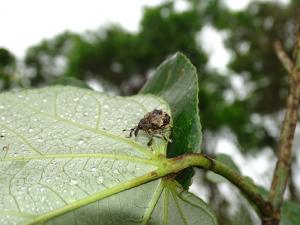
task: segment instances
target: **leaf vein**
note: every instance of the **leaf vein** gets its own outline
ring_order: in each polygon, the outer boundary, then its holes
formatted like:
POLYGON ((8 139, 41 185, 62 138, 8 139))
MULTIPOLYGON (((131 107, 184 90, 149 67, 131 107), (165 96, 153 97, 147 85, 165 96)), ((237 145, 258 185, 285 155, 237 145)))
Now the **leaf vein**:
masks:
POLYGON ((174 196, 175 194, 172 190, 171 194, 172 192, 172 196, 176 206, 179 212, 180 216, 181 217, 183 222, 184 222, 185 225, 188 225, 189 224, 186 218, 185 217, 183 212, 177 200, 176 196, 174 196))
POLYGON ((29 143, 25 137, 12 129, 8 127, 3 124, 0 124, 0 127, 2 127, 7 130, 14 134, 17 137, 22 140, 23 143, 27 145, 30 149, 32 151, 40 155, 43 155, 39 150, 29 143))
POLYGON ((145 211, 141 225, 146 225, 149 221, 156 205, 158 201, 161 196, 162 190, 163 192, 164 186, 162 180, 160 180, 156 189, 154 192, 153 196, 149 203, 148 204, 146 211, 145 211))

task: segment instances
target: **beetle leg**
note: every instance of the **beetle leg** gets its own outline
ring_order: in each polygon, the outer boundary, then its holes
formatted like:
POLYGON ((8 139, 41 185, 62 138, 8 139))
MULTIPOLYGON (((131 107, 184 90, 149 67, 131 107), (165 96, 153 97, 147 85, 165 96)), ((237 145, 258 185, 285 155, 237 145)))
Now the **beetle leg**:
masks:
POLYGON ((147 144, 147 146, 151 146, 153 142, 153 135, 154 137, 153 132, 150 128, 149 130, 145 130, 145 132, 149 138, 149 140, 147 144))
POLYGON ((134 135, 137 136, 140 129, 140 127, 138 125, 136 128, 135 126, 134 135))
POLYGON ((133 131, 136 137, 136 130, 139 128, 135 127, 133 128, 131 128, 130 131, 129 137, 131 138, 133 133, 133 131))
POLYGON ((148 141, 147 146, 151 146, 153 141, 153 137, 151 135, 149 142, 148 141))
POLYGON ((172 139, 171 139, 166 136, 165 135, 164 133, 163 136, 164 140, 168 142, 168 143, 172 143, 173 142, 172 139))
POLYGON ((172 143, 172 139, 168 138, 165 134, 163 130, 159 130, 158 133, 159 135, 161 135, 156 137, 163 138, 166 142, 171 143, 172 143))

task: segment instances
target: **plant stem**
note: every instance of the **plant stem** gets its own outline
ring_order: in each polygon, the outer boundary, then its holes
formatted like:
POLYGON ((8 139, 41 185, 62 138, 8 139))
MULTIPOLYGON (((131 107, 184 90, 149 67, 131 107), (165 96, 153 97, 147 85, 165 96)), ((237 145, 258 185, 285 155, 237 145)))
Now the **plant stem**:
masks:
POLYGON ((278 159, 274 173, 269 199, 275 211, 279 210, 282 203, 282 199, 290 172, 292 157, 292 146, 297 120, 299 104, 300 90, 300 29, 299 27, 300 23, 299 21, 300 19, 298 14, 298 21, 297 38, 295 48, 296 56, 295 65, 292 70, 290 78, 290 84, 289 93, 287 101, 287 107, 280 136, 278 148, 278 159))
POLYGON ((275 52, 277 55, 277 56, 289 74, 293 73, 292 72, 293 66, 294 68, 293 62, 285 51, 280 41, 276 40, 274 43, 274 46, 275 52))
MULTIPOLYGON (((299 106, 300 88, 300 16, 298 12, 297 30, 297 34, 295 48, 295 61, 289 77, 290 85, 289 92, 287 100, 287 107, 283 123, 279 140, 278 151, 278 159, 275 170, 273 176, 272 183, 268 199, 271 204, 274 214, 276 220, 272 222, 268 222, 262 223, 266 225, 269 224, 275 225, 279 224, 280 220, 280 211, 283 200, 283 195, 287 185, 287 183, 290 173, 292 158, 292 145, 294 137, 295 129, 297 124, 298 110, 299 106)), ((288 65, 283 65, 286 67, 288 65)))
POLYGON ((239 173, 221 162, 213 159, 205 155, 196 153, 190 153, 192 154, 187 154, 174 158, 168 159, 171 163, 172 169, 174 171, 179 171, 183 168, 190 166, 194 166, 209 170, 214 172, 224 177, 237 187, 251 203, 255 206, 256 210, 261 218, 264 219, 273 218, 273 212, 268 202, 264 200, 263 196, 262 196, 257 187, 249 178, 244 177, 239 173))

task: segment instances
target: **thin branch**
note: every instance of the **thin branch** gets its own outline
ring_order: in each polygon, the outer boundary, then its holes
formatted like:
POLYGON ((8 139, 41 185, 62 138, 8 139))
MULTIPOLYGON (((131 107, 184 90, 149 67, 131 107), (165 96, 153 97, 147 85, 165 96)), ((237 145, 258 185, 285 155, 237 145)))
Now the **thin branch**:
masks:
POLYGON ((293 73, 292 72, 293 66, 294 68, 293 62, 286 52, 285 51, 280 41, 276 40, 274 43, 274 48, 277 55, 277 56, 289 74, 293 73))
POLYGON ((297 31, 295 50, 296 56, 294 66, 291 71, 290 78, 290 84, 289 93, 287 101, 287 107, 283 123, 279 140, 278 151, 278 159, 274 173, 270 192, 268 198, 271 204, 273 209, 277 214, 278 219, 277 223, 272 224, 279 224, 280 216, 280 210, 283 200, 283 195, 287 185, 287 183, 290 173, 292 158, 292 145, 294 137, 295 130, 297 122, 299 104, 300 90, 300 15, 298 12, 297 31))
POLYGON ((282 196, 285 189, 288 178, 291 165, 292 151, 292 144, 294 137, 295 130, 297 122, 298 110, 299 105, 300 87, 300 71, 298 71, 300 68, 300 64, 293 70, 292 77, 292 81, 287 102, 287 107, 279 141, 278 150, 278 160, 274 174, 272 184, 270 195, 269 199, 277 210, 280 206, 282 201, 282 196))
POLYGON ((243 176, 238 172, 232 169, 226 165, 219 161, 211 158, 205 155, 197 153, 190 153, 192 154, 187 154, 174 158, 169 159, 169 162, 171 162, 172 171, 179 171, 187 167, 194 166, 209 170, 214 172, 222 176, 227 179, 239 189, 248 200, 255 208, 258 214, 262 220, 269 220, 274 217, 272 209, 268 201, 265 200, 259 191, 258 187, 253 183, 250 179, 243 176))

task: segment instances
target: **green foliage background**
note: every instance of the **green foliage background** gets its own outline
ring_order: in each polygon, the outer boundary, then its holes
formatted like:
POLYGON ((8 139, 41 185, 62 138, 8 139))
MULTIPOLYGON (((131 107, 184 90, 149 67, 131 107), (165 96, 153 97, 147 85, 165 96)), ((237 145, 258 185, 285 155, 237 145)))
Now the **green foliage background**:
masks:
MULTIPOLYGON (((24 88, 42 86, 67 81, 74 78, 87 82, 92 80, 101 83, 105 90, 124 95, 130 95, 138 92, 156 67, 168 56, 178 51, 185 54, 195 66, 198 72, 199 92, 199 108, 204 140, 202 146, 205 153, 214 154, 214 146, 211 137, 221 136, 229 130, 235 135, 237 144, 245 154, 256 154, 261 150, 267 147, 274 149, 276 142, 276 136, 261 123, 253 121, 253 117, 259 117, 262 121, 266 118, 277 120, 280 113, 283 109, 287 92, 287 78, 286 73, 273 52, 272 42, 278 38, 291 55, 294 37, 294 21, 297 1, 295 0, 286 5, 270 1, 266 2, 253 1, 244 9, 240 11, 230 11, 221 0, 202 1, 198 0, 186 0, 190 6, 187 10, 179 12, 175 10, 173 2, 166 2, 158 6, 145 9, 140 25, 140 30, 136 33, 129 32, 118 25, 113 25, 86 33, 80 34, 67 31, 51 39, 45 40, 29 48, 23 60, 18 60, 12 53, 5 49, 0 49, 0 90, 7 90, 20 87, 24 88), (225 43, 231 54, 231 59, 227 70, 221 72, 207 66, 209 55, 202 49, 206 43, 199 42, 199 36, 203 28, 210 26, 220 31, 226 32, 225 43), (228 102, 224 96, 227 92, 235 93, 232 84, 232 80, 235 75, 245 80, 245 87, 249 88, 249 93, 244 97, 235 96, 234 100, 228 102), (23 68, 18 66, 19 61, 24 64, 23 68)), ((217 211, 224 224, 239 224, 235 217, 230 217, 227 209, 228 202, 219 195, 220 189, 208 180, 204 180, 210 187, 210 201, 217 211)), ((289 186, 290 200, 299 201, 299 195, 292 178, 289 186)), ((248 214, 243 207, 238 207, 236 215, 248 214)))

